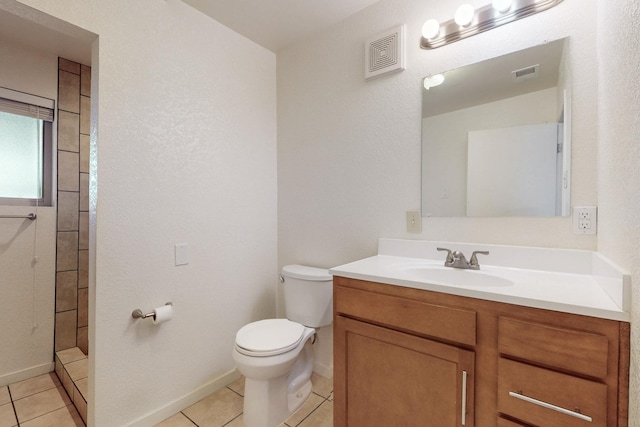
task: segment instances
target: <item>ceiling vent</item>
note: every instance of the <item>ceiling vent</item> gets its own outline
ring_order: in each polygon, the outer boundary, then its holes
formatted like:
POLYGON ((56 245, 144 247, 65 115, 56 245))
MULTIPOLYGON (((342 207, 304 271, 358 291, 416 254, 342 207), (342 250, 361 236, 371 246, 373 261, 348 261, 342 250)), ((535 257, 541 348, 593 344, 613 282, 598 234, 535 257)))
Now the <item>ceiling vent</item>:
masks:
POLYGON ((401 25, 367 40, 365 47, 365 78, 370 78, 393 72, 405 70, 405 26, 401 25))
POLYGON ((512 79, 517 82, 525 80, 537 78, 539 74, 539 70, 540 64, 535 65, 512 71, 512 79))

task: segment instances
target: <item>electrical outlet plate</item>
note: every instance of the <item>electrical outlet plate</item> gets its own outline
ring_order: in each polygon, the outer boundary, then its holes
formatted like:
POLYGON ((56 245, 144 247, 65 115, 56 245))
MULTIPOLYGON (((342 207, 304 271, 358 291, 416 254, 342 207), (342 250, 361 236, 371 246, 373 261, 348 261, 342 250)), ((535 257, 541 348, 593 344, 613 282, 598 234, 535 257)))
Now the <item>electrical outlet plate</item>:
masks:
POLYGON ((421 227, 422 223, 420 210, 408 210, 406 212, 407 232, 412 233, 421 233, 421 227))
POLYGON ((597 206, 575 206, 573 209, 573 234, 596 234, 597 230, 597 206))
POLYGON ((175 252, 175 266, 185 265, 189 264, 189 249, 187 244, 183 243, 184 244, 175 244, 174 248, 175 252))

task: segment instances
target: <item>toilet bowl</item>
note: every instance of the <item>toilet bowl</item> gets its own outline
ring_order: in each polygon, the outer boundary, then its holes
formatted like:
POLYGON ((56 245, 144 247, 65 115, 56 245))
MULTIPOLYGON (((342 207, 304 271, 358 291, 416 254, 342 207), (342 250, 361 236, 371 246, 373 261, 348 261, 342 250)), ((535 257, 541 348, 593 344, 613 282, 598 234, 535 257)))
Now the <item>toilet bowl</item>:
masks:
POLYGON ((235 344, 232 353, 238 371, 245 376, 245 386, 243 420, 246 427, 276 427, 283 422, 304 403, 311 392, 311 376, 313 368, 313 344, 317 327, 329 325, 332 319, 332 277, 326 269, 293 265, 283 267, 281 279, 285 296, 285 309, 288 319, 269 319, 252 322, 237 331, 235 344))

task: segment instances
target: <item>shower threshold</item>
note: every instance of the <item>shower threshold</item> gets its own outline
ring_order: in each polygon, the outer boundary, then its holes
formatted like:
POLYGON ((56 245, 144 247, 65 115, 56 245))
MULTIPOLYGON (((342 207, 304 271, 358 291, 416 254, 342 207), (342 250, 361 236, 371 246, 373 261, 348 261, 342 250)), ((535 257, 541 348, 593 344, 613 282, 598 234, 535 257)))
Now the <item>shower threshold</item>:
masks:
POLYGON ((86 425, 87 411, 88 369, 88 358, 79 348, 76 347, 56 352, 55 361, 55 371, 69 396, 81 417, 86 425))

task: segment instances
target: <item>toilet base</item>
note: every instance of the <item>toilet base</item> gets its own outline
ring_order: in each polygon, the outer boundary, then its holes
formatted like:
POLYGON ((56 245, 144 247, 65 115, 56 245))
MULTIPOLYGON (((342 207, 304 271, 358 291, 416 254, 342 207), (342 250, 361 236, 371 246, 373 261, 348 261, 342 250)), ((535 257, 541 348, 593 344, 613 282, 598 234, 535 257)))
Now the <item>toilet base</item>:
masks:
POLYGON ((253 427, 274 427, 281 424, 303 405, 311 393, 312 385, 310 380, 300 387, 297 392, 291 393, 287 393, 287 386, 286 375, 280 379, 268 381, 258 381, 245 378, 245 397, 243 419, 245 425, 253 427), (247 395, 253 396, 258 395, 268 395, 270 399, 251 399, 249 402, 246 398, 247 395))
POLYGON ((308 380, 297 392, 288 394, 288 406, 291 411, 291 415, 301 407, 311 394, 312 386, 311 380, 308 380))

